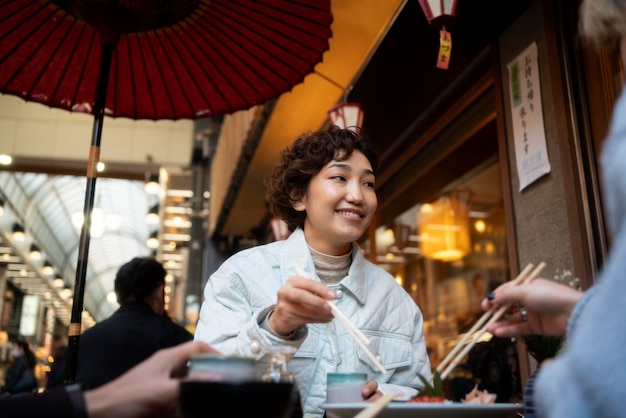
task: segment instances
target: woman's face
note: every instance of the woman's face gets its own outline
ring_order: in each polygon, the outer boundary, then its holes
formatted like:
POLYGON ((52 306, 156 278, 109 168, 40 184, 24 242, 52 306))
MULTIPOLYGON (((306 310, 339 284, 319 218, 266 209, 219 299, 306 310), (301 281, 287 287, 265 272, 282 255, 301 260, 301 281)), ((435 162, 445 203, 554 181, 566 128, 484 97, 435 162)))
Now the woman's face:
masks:
POLYGON ((371 222, 377 207, 377 198, 374 190, 375 178, 371 165, 365 156, 360 151, 354 151, 349 158, 343 161, 333 160, 324 166, 311 180, 307 190, 302 200, 294 204, 294 208, 307 214, 304 225, 304 231, 307 242, 314 249, 322 253, 330 255, 340 255, 345 254, 351 249, 351 243, 361 237, 371 222))

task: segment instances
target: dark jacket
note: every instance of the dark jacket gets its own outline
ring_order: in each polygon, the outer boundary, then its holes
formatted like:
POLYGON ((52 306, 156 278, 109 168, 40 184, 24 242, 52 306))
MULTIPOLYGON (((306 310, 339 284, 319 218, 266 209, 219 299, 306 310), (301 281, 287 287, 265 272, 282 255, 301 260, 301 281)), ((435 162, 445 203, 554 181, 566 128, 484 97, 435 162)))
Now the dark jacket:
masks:
POLYGON ((193 339, 193 335, 184 328, 165 316, 155 314, 146 303, 137 301, 123 303, 121 307, 108 318, 98 323, 83 333, 79 339, 77 365, 75 382, 82 384, 84 388, 95 388, 116 378, 131 368, 149 357, 159 349, 173 346, 193 339))
POLYGON ((3 418, 38 418, 42 417, 51 418, 86 418, 85 411, 83 410, 84 406, 84 399, 81 391, 76 391, 77 403, 83 408, 77 408, 65 386, 60 386, 43 393, 15 396, 0 397, 0 415, 3 418))
POLYGON ((19 358, 14 361, 6 372, 5 381, 5 385, 1 390, 1 392, 10 394, 31 393, 37 389, 38 383, 34 373, 34 369, 28 368, 25 362, 22 358, 19 358))

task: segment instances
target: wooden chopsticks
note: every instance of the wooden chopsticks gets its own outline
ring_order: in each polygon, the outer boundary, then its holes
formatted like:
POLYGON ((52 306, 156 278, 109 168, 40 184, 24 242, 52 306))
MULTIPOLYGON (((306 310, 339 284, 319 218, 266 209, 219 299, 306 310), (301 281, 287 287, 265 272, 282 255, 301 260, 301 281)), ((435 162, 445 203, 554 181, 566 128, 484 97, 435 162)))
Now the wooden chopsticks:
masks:
POLYGON ((392 394, 385 394, 380 397, 366 408, 359 412, 354 418, 372 418, 376 416, 385 408, 387 404, 393 400, 395 396, 392 394))
MULTIPOLYGON (((361 348, 374 364, 384 375, 387 371, 371 352, 367 346, 370 344, 370 340, 343 314, 332 301, 327 301, 327 303, 330 307, 333 315, 344 327, 348 333, 361 348)), ((297 275, 305 278, 309 278, 303 270, 297 265, 296 265, 294 269, 297 275)))
MULTIPOLYGON (((440 373, 442 380, 446 378, 449 374, 475 345, 484 334, 489 326, 496 321, 511 308, 511 304, 507 304, 496 310, 496 305, 487 311, 465 335, 439 365, 436 370, 440 373), (463 348, 463 344, 472 336, 472 340, 463 348), (456 355, 462 348, 463 350, 457 355, 456 355)), ((533 270, 533 264, 528 264, 514 280, 512 284, 525 284, 529 283, 537 277, 546 265, 543 261, 533 270)))

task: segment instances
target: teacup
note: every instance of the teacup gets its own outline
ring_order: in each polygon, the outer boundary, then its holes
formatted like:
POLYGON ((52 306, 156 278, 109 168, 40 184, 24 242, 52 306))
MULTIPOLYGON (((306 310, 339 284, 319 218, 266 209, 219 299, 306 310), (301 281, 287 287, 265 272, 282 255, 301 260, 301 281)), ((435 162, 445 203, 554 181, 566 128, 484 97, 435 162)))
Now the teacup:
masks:
POLYGON ((367 373, 327 373, 327 403, 332 404, 341 403, 363 402, 362 390, 367 380, 367 373))

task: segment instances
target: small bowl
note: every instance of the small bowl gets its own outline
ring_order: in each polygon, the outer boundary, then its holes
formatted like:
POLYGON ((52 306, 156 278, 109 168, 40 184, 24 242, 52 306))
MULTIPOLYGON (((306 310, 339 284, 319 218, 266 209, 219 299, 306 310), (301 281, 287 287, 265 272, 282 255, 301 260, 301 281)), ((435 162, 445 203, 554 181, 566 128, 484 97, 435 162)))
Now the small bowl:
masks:
POLYGON ((200 353, 192 356, 189 361, 188 376, 190 380, 215 381, 239 382, 256 380, 258 374, 256 361, 251 358, 231 356, 225 356, 220 354, 208 353, 200 353))
POLYGON ((292 383, 270 383, 253 381, 249 382, 226 382, 184 380, 180 384, 180 395, 179 402, 183 418, 204 418, 220 414, 232 418, 289 418, 292 410, 292 394, 294 387, 292 383))

